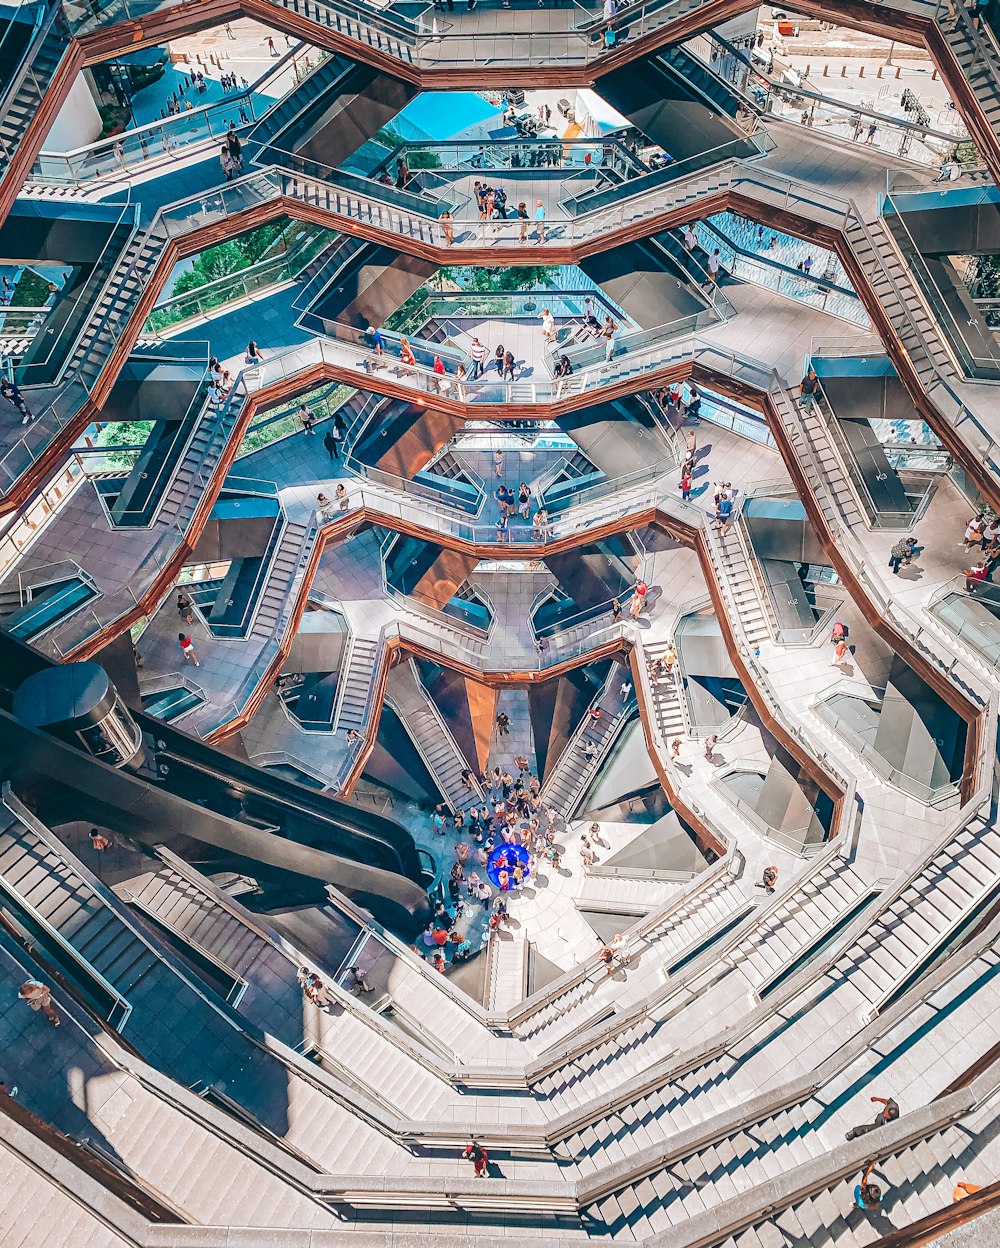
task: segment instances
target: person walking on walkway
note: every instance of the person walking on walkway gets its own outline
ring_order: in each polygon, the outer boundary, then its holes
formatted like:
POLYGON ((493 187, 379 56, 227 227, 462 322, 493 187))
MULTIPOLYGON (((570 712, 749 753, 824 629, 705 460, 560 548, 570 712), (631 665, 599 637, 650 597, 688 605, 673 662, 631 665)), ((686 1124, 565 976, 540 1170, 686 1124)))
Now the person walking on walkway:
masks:
POLYGON ((42 1012, 51 1024, 57 1027, 61 1025, 61 1018, 52 1004, 52 993, 49 987, 36 980, 29 980, 20 986, 18 993, 18 998, 26 1002, 33 1011, 42 1012))
POLYGON ((475 1177, 487 1177, 487 1171, 489 1160, 487 1152, 474 1138, 463 1152, 463 1157, 473 1162, 475 1177))
POLYGON ((687 225, 682 237, 684 248, 689 253, 693 253, 698 245, 698 236, 695 230, 695 223, 692 222, 687 225))
POLYGON ((496 727, 498 737, 504 735, 509 735, 510 727, 510 720, 508 715, 504 712, 499 712, 496 717, 496 727))
POLYGON ((23 396, 18 386, 5 378, 0 381, 0 396, 12 404, 22 414, 22 424, 27 424, 32 418, 23 396))
POLYGON ((772 865, 764 868, 761 881, 757 886, 762 888, 770 894, 774 893, 778 875, 778 867, 772 865))
POLYGON ((298 410, 298 417, 304 434, 314 436, 314 432, 316 421, 315 416, 305 403, 300 403, 298 410))
POLYGON ((379 330, 369 323, 365 332, 374 355, 378 358, 382 357, 384 350, 384 339, 379 330))
POLYGON ((517 213, 517 218, 519 222, 519 233, 518 242, 522 244, 526 243, 529 224, 529 216, 526 203, 522 201, 518 204, 517 213))
POLYGON ((846 1134, 846 1139, 850 1140, 879 1128, 899 1118, 899 1107, 897 1102, 891 1097, 872 1096, 869 1100, 873 1103, 879 1104, 883 1107, 872 1122, 860 1125, 849 1130, 846 1134))
POLYGON ((831 666, 840 667, 849 660, 849 653, 847 643, 842 639, 835 644, 833 658, 831 662, 831 666))
POLYGON ((190 597, 182 591, 179 594, 176 605, 178 613, 183 622, 189 625, 193 623, 193 603, 190 597))
POLYGON ((721 265, 720 254, 720 248, 715 248, 708 258, 707 263, 707 270, 710 284, 714 286, 718 283, 718 279, 721 265))
POLYGON ((537 199, 534 214, 534 219, 538 236, 536 243, 544 243, 546 239, 545 230, 545 212, 542 199, 537 199))
POLYGON ((196 667, 200 667, 200 663, 197 657, 192 639, 183 632, 178 634, 178 645, 181 651, 184 661, 193 663, 196 667))
POLYGON ((452 215, 449 211, 445 210, 440 216, 439 220, 441 225, 443 236, 447 245, 452 245, 454 240, 454 234, 453 219, 452 215))
POLYGON ((680 489, 682 501, 688 501, 690 497, 693 486, 693 477, 690 470, 685 470, 681 476, 680 485, 680 489))
POLYGON ((982 537, 985 526, 985 518, 981 515, 977 515, 969 519, 966 526, 964 537, 962 544, 967 552, 972 549, 977 545, 981 545, 982 537))
POLYGON ((475 381, 483 377, 487 350, 477 337, 474 337, 469 353, 472 363, 471 381, 475 381))

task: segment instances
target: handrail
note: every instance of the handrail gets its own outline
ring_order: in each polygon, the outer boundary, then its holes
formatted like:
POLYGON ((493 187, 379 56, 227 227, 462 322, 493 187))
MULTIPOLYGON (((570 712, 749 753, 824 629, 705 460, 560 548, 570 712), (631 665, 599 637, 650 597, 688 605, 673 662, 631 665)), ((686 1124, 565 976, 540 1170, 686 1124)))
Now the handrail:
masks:
MULTIPOLYGON (((129 1019, 134 1008, 131 1002, 125 997, 24 897, 19 889, 0 875, 4 887, 16 896, 19 904, 32 918, 54 943, 79 966, 87 977, 97 984, 102 991, 107 994, 113 1004, 108 1015, 108 1021, 119 1033, 123 1030, 129 1019), (121 1010, 121 1018, 116 1022, 112 1022, 116 1010, 121 1010)), ((5 780, 2 787, 2 802, 15 818, 47 845, 49 840, 40 833, 41 826, 13 794, 10 782, 5 780)))

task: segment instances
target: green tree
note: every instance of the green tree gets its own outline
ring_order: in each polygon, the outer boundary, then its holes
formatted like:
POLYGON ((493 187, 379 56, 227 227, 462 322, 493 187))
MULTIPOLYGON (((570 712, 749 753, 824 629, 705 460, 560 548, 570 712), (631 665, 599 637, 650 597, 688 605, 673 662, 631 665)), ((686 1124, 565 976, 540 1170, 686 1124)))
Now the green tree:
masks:
POLYGON ((525 266, 496 269, 488 268, 475 268, 460 277, 454 271, 444 270, 445 274, 453 278, 463 289, 479 293, 510 292, 530 290, 553 285, 552 275, 555 270, 550 266, 525 266))

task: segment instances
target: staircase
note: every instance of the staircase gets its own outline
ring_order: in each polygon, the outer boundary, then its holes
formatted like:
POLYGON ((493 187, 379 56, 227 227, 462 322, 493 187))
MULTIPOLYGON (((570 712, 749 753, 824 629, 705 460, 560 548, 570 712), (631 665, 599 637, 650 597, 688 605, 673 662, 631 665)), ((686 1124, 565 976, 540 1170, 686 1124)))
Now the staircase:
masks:
POLYGON ((664 754, 669 757, 671 742, 677 738, 684 738, 687 733, 687 725, 684 717, 677 676, 673 673, 656 678, 653 672, 653 664, 666 653, 669 647, 666 642, 642 647, 642 655, 647 662, 648 679, 655 722, 664 754))
POLYGON ((462 772, 471 768, 443 719, 421 683, 412 660, 393 667, 387 683, 386 700, 400 718, 446 802, 454 810, 464 810, 485 798, 478 781, 474 780, 471 790, 462 783, 462 772))
POLYGON ((413 64, 417 44, 415 34, 399 19, 389 19, 375 12, 344 5, 345 12, 332 0, 276 0, 277 6, 337 33, 348 39, 392 57, 406 64, 413 64))
POLYGON ((756 987, 762 985, 790 967, 855 910, 862 899, 872 894, 871 884, 838 854, 810 873, 783 896, 779 905, 771 907, 749 934, 726 955, 726 961, 740 968, 756 987))
POLYGON ((296 578, 302 574, 315 537, 315 528, 287 520, 281 529, 281 536, 273 556, 263 591, 259 596, 250 636, 281 639, 277 635, 280 631, 279 624, 283 617, 287 618, 297 596, 293 589, 296 578))
POLYGON ((525 995, 527 979, 528 942, 522 931, 514 932, 497 930, 489 935, 486 1005, 491 1010, 505 1012, 517 1005, 525 995))
POLYGON ((986 27, 988 19, 985 15, 981 18, 979 31, 974 31, 970 18, 963 7, 957 5, 949 9, 941 7, 935 15, 946 42, 974 94, 994 138, 994 144, 1000 143, 1000 57, 990 31, 986 27))
POLYGON ((854 985, 868 1003, 867 1017, 874 1017, 916 970, 925 965, 961 925, 992 902, 1000 888, 1000 828, 978 816, 933 856, 920 873, 878 917, 837 964, 833 974, 851 975, 854 985))
POLYGON ((334 722, 334 732, 340 729, 364 731, 369 695, 375 675, 375 661, 378 650, 378 641, 352 634, 349 652, 345 662, 342 666, 334 722))
POLYGON ((770 393, 801 468, 814 487, 816 497, 833 532, 837 531, 842 522, 852 529, 870 527, 869 517, 863 512, 845 466, 834 447, 817 406, 799 407, 789 392, 773 387, 770 393))
POLYGON ((735 611, 731 626, 743 634, 751 649, 770 640, 771 634, 768 617, 738 529, 742 522, 738 515, 724 536, 718 530, 713 541, 718 558, 718 567, 727 584, 731 601, 735 611))
POLYGON ((156 954, 123 921, 110 902, 31 829, 2 808, 5 821, 0 836, 0 892, 25 925, 42 940, 49 939, 69 947, 63 956, 69 973, 81 981, 86 992, 99 1000, 118 1029, 122 1028, 133 1010, 129 998, 159 961, 156 954))
POLYGON ((91 385, 101 373, 111 350, 122 336, 141 295, 148 289, 154 268, 162 257, 168 236, 157 227, 137 230, 121 255, 88 315, 85 328, 74 346, 68 366, 75 378, 91 385))
POLYGON ((53 4, 25 51, 20 69, 0 100, 0 178, 6 173, 13 153, 22 141, 32 120, 39 111, 46 92, 51 84, 69 42, 66 24, 60 5, 53 4))
POLYGON ((628 702, 622 703, 619 690, 622 681, 630 679, 629 668, 615 664, 600 697, 591 704, 603 710, 602 719, 594 721, 588 711, 563 750, 541 790, 543 803, 552 806, 564 820, 568 820, 573 817, 586 789, 602 765, 635 703, 634 693, 630 694, 628 702), (597 747, 593 759, 588 759, 582 747, 588 742, 597 747))

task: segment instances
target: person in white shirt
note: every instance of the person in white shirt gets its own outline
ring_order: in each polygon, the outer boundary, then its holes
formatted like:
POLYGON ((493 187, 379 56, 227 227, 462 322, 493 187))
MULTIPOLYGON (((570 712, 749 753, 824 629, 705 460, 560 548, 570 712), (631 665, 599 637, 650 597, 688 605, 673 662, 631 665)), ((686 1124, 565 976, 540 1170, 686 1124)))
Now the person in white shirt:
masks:
POLYGON ((485 359, 487 352, 485 347, 478 338, 474 338, 470 351, 470 356, 473 366, 471 380, 476 380, 483 376, 485 359))
POLYGON ((689 253, 694 251, 698 244, 698 237, 694 227, 694 223, 690 223, 686 228, 683 234, 683 244, 685 248, 689 253))
POLYGON ((541 314, 542 328, 542 334, 544 342, 555 342, 557 335, 557 328, 552 314, 549 308, 545 308, 541 314))
POLYGON ((717 281, 720 268, 720 253, 718 247, 708 256, 707 267, 710 282, 714 285, 717 281))

